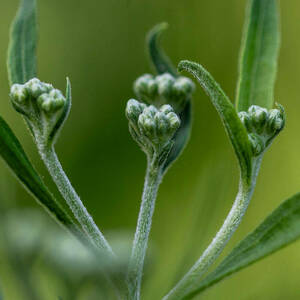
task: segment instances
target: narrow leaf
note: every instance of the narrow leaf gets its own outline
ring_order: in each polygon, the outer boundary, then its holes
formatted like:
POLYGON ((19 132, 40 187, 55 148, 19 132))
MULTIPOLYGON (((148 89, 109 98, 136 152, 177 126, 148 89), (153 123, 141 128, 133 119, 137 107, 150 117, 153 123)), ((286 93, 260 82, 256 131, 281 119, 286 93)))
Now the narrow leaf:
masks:
MULTIPOLYGON (((162 23, 155 26, 148 34, 146 42, 150 60, 155 70, 158 74, 169 73, 174 76, 178 78, 178 74, 176 69, 173 65, 170 59, 165 54, 160 46, 160 38, 163 32, 167 29, 168 25, 167 23, 162 23)), ((179 157, 186 145, 189 139, 191 131, 192 121, 192 117, 191 108, 192 106, 191 99, 189 99, 184 109, 179 115, 181 121, 181 125, 174 137, 174 145, 171 151, 165 164, 164 168, 165 172, 175 160, 179 157)))
POLYGON ((173 65, 169 58, 167 57, 161 48, 159 42, 162 32, 166 30, 168 26, 168 24, 166 23, 162 23, 157 25, 148 33, 147 40, 147 47, 151 63, 158 74, 169 73, 173 75, 174 76, 178 76, 176 69, 173 65))
POLYGON ((28 190, 34 195, 36 199, 55 219, 61 223, 77 236, 81 238, 81 231, 66 212, 63 209, 49 191, 38 174, 33 167, 25 153, 20 143, 6 122, 0 117, 0 155, 8 165, 12 171, 28 190))
POLYGON ((277 4, 277 0, 250 0, 247 15, 243 39, 241 48, 240 65, 240 76, 237 91, 237 98, 236 103, 238 111, 246 111, 252 105, 258 105, 269 109, 273 107, 274 99, 274 87, 276 76, 277 64, 280 40, 279 25, 279 16, 277 4))
POLYGON ((286 246, 300 238, 300 192, 284 202, 265 219, 256 229, 237 245, 229 255, 223 260, 219 266, 200 283, 198 289, 192 292, 186 299, 190 298, 201 292, 207 288, 215 284, 224 278, 236 272, 286 246))
POLYGON ((57 134, 61 128, 62 128, 64 123, 68 117, 68 116, 70 112, 72 101, 71 84, 69 78, 67 78, 66 95, 66 105, 65 105, 63 113, 58 122, 57 122, 55 127, 54 127, 49 139, 51 141, 54 137, 60 135, 58 134, 57 134))
POLYGON ((17 83, 22 84, 36 76, 36 70, 37 66, 36 59, 37 37, 36 7, 36 0, 22 0, 16 17, 12 25, 11 30, 7 64, 9 76, 10 85, 17 83))
POLYGON ((251 176, 251 148, 246 130, 241 122, 233 105, 220 86, 207 71, 199 64, 188 61, 181 61, 178 67, 179 71, 185 70, 191 73, 197 80, 210 98, 212 103, 218 112, 228 134, 236 154, 238 158, 243 178, 250 182, 251 176))

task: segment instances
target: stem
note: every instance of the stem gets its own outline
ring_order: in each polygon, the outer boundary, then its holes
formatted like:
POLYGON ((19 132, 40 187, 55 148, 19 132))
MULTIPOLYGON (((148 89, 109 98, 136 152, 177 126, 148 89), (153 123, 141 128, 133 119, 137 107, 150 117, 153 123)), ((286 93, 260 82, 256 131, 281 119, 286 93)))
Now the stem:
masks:
POLYGON ((253 170, 250 185, 242 178, 240 180, 239 190, 234 203, 229 213, 220 229, 210 244, 198 260, 192 267, 170 292, 162 300, 174 300, 185 299, 186 296, 198 286, 201 278, 208 269, 215 261, 221 253, 241 222, 252 196, 262 157, 261 156, 253 160, 253 170))
POLYGON ((66 201, 73 213, 76 218, 81 225, 84 231, 98 248, 104 252, 102 253, 113 259, 114 254, 110 246, 101 232, 95 223, 72 186, 61 165, 58 159, 53 147, 39 147, 39 151, 44 162, 53 180, 57 186, 60 192, 66 201))
POLYGON ((151 230, 152 218, 154 211, 158 188, 162 178, 162 172, 161 167, 158 162, 158 158, 155 154, 152 160, 148 158, 148 162, 144 188, 137 226, 135 234, 131 256, 129 263, 127 278, 129 292, 128 299, 132 300, 136 300, 140 299, 140 293, 142 276, 144 263, 150 230, 151 230))

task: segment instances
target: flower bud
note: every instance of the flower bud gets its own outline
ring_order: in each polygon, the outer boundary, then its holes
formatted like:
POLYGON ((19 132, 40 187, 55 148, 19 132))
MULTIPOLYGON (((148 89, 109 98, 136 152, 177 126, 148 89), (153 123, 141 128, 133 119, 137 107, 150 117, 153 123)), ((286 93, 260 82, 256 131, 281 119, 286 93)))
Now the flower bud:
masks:
POLYGON ((134 91, 139 100, 151 105, 155 105, 158 109, 162 104, 171 104, 174 108, 177 113, 180 113, 183 109, 186 103, 190 98, 193 92, 194 92, 195 86, 191 80, 185 77, 175 77, 168 73, 164 73, 155 77, 151 75, 146 74, 137 79, 134 84, 134 91))
POLYGON ((239 117, 241 121, 245 127, 248 133, 249 139, 252 145, 253 150, 253 154, 256 156, 260 154, 267 148, 278 133, 283 129, 285 121, 284 110, 282 106, 278 105, 280 109, 272 109, 268 111, 267 109, 260 107, 256 105, 249 106, 248 112, 239 112, 239 117))
MULTIPOLYGON (((50 145, 54 140, 55 136, 68 113, 70 105, 70 98, 66 99, 60 90, 54 89, 52 85, 42 82, 38 78, 33 78, 23 85, 15 84, 11 87, 10 95, 13 105, 17 111, 23 114, 33 133, 35 138, 37 140, 38 145, 50 145)), ((70 89, 69 80, 68 82, 68 86, 70 89)))
POLYGON ((149 154, 153 152, 153 150, 160 153, 165 146, 171 143, 173 137, 180 125, 180 119, 174 112, 170 105, 165 105, 158 109, 152 105, 148 106, 133 99, 128 101, 126 109, 126 115, 129 120, 130 131, 134 139, 141 145, 143 150, 149 154))

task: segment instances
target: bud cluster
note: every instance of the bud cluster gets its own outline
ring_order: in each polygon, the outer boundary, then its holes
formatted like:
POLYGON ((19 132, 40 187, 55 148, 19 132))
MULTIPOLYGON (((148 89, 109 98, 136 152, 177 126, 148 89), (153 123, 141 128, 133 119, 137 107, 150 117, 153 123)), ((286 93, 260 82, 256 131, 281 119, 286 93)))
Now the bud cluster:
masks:
POLYGON ((163 75, 154 76, 150 74, 146 74, 140 77, 135 81, 134 86, 134 91, 138 99, 150 105, 155 105, 157 108, 165 104, 171 104, 174 109, 179 114, 183 109, 186 103, 190 98, 195 89, 194 83, 188 78, 182 76, 178 77, 175 77, 168 73, 161 74, 163 75))
POLYGON ((242 122, 246 128, 248 133, 249 139, 252 145, 252 149, 255 156, 261 154, 269 145, 275 137, 283 128, 285 124, 285 117, 284 110, 282 106, 278 105, 278 109, 274 109, 268 110, 257 105, 253 105, 249 107, 248 112, 239 112, 239 116, 242 122))
POLYGON ((15 84, 11 86, 10 97, 13 105, 16 110, 24 115, 32 130, 35 136, 43 137, 44 139, 48 139, 52 131, 63 116, 67 102, 66 98, 64 96, 60 91, 56 89, 50 84, 45 83, 36 78, 34 78, 23 84, 15 84))
POLYGON ((152 105, 148 106, 133 99, 128 101, 126 109, 126 116, 129 121, 129 128, 133 137, 147 154, 155 152, 159 154, 167 147, 172 144, 172 139, 180 124, 180 120, 170 105, 163 105, 158 109, 152 105))

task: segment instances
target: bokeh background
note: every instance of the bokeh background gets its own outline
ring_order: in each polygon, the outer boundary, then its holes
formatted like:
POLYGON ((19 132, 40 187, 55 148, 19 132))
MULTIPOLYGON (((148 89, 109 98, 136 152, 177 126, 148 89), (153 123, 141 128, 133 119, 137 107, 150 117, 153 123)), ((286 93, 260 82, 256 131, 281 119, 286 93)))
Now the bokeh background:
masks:
MULTIPOLYGON (((146 162, 144 155, 130 137, 124 112, 126 101, 133 96, 132 84, 136 77, 151 71, 145 53, 144 40, 146 32, 157 23, 167 21, 170 26, 163 39, 163 47, 176 65, 182 59, 190 59, 201 63, 210 71, 230 97, 234 99, 237 76, 237 65, 246 1, 236 0, 171 0, 88 0, 82 1, 60 0, 39 0, 39 20, 40 38, 38 54, 40 80, 53 83, 59 89, 64 89, 66 76, 70 77, 73 89, 73 104, 70 116, 57 143, 57 151, 72 182, 97 223, 108 238, 116 232, 124 232, 132 238, 136 223, 143 183, 146 162)), ((151 257, 147 266, 143 291, 144 299, 149 300, 159 299, 180 277, 198 257, 208 244, 228 212, 237 190, 238 180, 237 163, 232 149, 218 116, 206 95, 199 86, 193 100, 194 110, 193 130, 190 141, 183 154, 167 173, 159 192, 151 236, 151 257)), ((281 1, 282 33, 282 42, 275 96, 277 101, 284 105, 288 116, 286 127, 265 156, 254 196, 243 222, 224 252, 222 257, 241 239, 254 228, 282 201, 300 190, 300 122, 299 118, 300 108, 299 80, 300 76, 300 24, 299 20, 300 2, 296 0, 281 1)), ((215 300, 259 300, 300 299, 299 275, 300 265, 300 243, 296 242, 279 252, 234 275, 205 292, 200 299, 215 300)), ((12 127, 23 144, 26 151, 55 194, 60 197, 36 154, 36 150, 20 116, 13 110, 9 102, 6 60, 9 27, 17 8, 18 0, 0 1, 0 113, 12 127)), ((3 211, 28 208, 41 209, 10 173, 5 164, 0 161, 0 200, 3 211)), ((7 300, 25 299, 20 292, 22 288, 15 279, 6 259, 2 257, 0 261, 0 286, 7 300)), ((43 280, 43 299, 56 299, 52 288, 43 280)))

